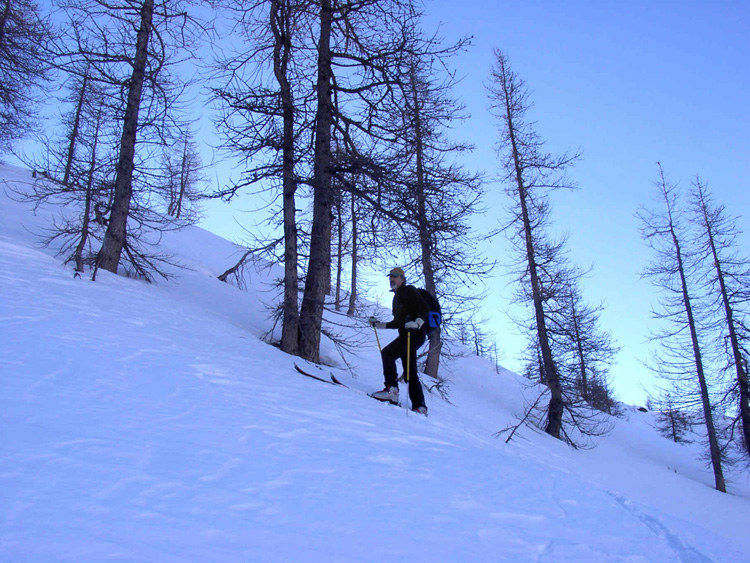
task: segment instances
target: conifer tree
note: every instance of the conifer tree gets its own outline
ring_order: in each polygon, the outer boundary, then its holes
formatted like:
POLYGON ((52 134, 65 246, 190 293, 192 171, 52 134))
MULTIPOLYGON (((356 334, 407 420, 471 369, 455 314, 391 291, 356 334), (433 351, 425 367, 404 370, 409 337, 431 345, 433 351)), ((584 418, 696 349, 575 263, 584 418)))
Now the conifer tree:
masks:
POLYGON ((722 456, 715 422, 705 358, 701 340, 701 319, 705 319, 705 314, 696 295, 696 270, 699 264, 696 253, 689 247, 684 218, 678 204, 678 193, 675 187, 667 181, 659 163, 659 178, 656 184, 663 207, 662 211, 640 210, 638 214, 641 224, 641 234, 654 253, 654 259, 643 275, 662 291, 661 310, 654 311, 653 317, 663 323, 663 328, 652 337, 661 344, 661 351, 655 358, 655 371, 670 383, 670 387, 680 394, 672 394, 676 407, 689 409, 697 406, 701 407, 708 440, 708 448, 717 491, 726 492, 722 463, 722 456))
POLYGON ((564 388, 573 389, 588 404, 600 411, 612 414, 616 403, 608 381, 610 367, 619 349, 613 344, 611 334, 600 328, 600 315, 604 305, 592 306, 585 303, 578 281, 583 274, 575 271, 566 283, 568 289, 563 289, 558 309, 551 317, 552 322, 553 344, 557 349, 557 356, 561 358, 562 374, 565 380, 564 388))
POLYGON ((246 190, 266 190, 280 193, 281 213, 272 212, 281 221, 274 221, 272 234, 259 240, 257 247, 267 249, 267 254, 275 260, 278 253, 284 266, 283 293, 281 308, 282 330, 280 346, 286 353, 297 354, 299 350, 299 285, 301 220, 297 213, 298 188, 306 183, 312 132, 311 114, 314 95, 304 78, 314 73, 314 61, 308 42, 308 32, 314 19, 312 0, 279 0, 265 1, 215 0, 215 8, 228 10, 238 39, 216 63, 218 78, 212 90, 220 110, 216 123, 223 140, 222 148, 241 159, 243 169, 240 177, 214 195, 229 200, 246 190), (276 248, 280 241, 284 249, 279 253, 276 248))
MULTIPOLYGON (((398 79, 398 93, 393 110, 393 123, 397 124, 394 162, 399 173, 395 178, 395 187, 400 197, 399 205, 391 209, 403 219, 389 229, 397 235, 388 238, 398 247, 406 265, 414 264, 424 281, 424 288, 441 301, 446 319, 465 312, 482 298, 479 282, 487 273, 491 266, 477 254, 477 235, 471 230, 470 221, 479 210, 482 194, 481 175, 466 169, 460 162, 461 157, 473 149, 471 145, 450 140, 446 131, 465 118, 464 107, 453 98, 452 91, 456 83, 455 77, 447 71, 448 59, 465 48, 468 43, 466 38, 444 48, 437 39, 415 33, 410 56, 405 57, 398 79)), ((442 345, 441 335, 439 330, 431 332, 425 369, 425 373, 437 379, 442 345)))
POLYGON ((662 398, 658 399, 658 411, 656 417, 656 430, 662 435, 677 443, 688 443, 692 441, 687 438, 688 433, 692 432, 693 424, 693 417, 687 413, 675 407, 674 401, 671 394, 667 391, 662 398))
POLYGON ((32 0, 1 0, 0 5, 0 150, 10 149, 13 142, 30 132, 36 122, 44 87, 51 78, 51 68, 48 61, 47 49, 54 36, 53 28, 41 12, 38 4, 32 0))
POLYGON ((543 390, 536 400, 530 402, 523 420, 530 420, 551 435, 575 447, 591 445, 593 438, 607 434, 612 424, 602 413, 616 414, 616 404, 608 383, 608 367, 617 349, 611 342, 611 337, 598 326, 600 308, 588 306, 581 295, 580 282, 585 273, 570 262, 567 252, 568 236, 552 237, 550 192, 559 189, 572 189, 576 187, 565 175, 567 168, 580 157, 578 153, 555 156, 548 154, 527 115, 531 107, 527 86, 512 70, 504 54, 496 49, 495 62, 488 87, 492 111, 499 121, 501 137, 499 149, 506 192, 513 200, 510 219, 503 229, 516 251, 516 263, 510 268, 518 281, 516 299, 530 314, 519 322, 528 336, 526 375, 543 386, 543 390), (538 406, 546 395, 549 399, 543 414, 538 406))
POLYGON ((61 98, 62 113, 59 135, 38 137, 43 150, 29 157, 23 157, 25 164, 33 171, 36 178, 31 191, 18 196, 37 205, 45 202, 55 204, 60 210, 60 214, 44 235, 42 243, 48 246, 54 245, 66 262, 74 262, 77 277, 84 272, 84 265, 94 265, 96 254, 91 245, 101 244, 106 224, 105 216, 111 205, 114 166, 113 153, 113 135, 115 131, 105 114, 105 96, 98 84, 91 80, 85 68, 80 77, 72 76, 66 86, 67 94, 61 98))
POLYGON ((152 207, 152 198, 160 189, 159 160, 151 157, 153 148, 168 145, 180 136, 185 127, 179 100, 187 84, 172 69, 192 56, 191 50, 197 30, 197 22, 188 12, 188 0, 57 0, 63 33, 54 48, 55 66, 69 76, 79 76, 85 69, 91 81, 106 92, 106 118, 119 123, 120 129, 116 142, 117 160, 114 173, 114 191, 105 234, 97 261, 98 267, 116 273, 124 253, 136 274, 149 278, 151 270, 159 271, 152 258, 140 249, 144 232, 161 228, 169 221, 166 211, 152 207))
POLYGON ((543 151, 543 144, 526 115, 531 106, 527 86, 512 70, 506 57, 501 51, 495 49, 495 62, 488 87, 492 112, 500 122, 502 166, 508 195, 514 200, 513 217, 505 232, 511 232, 511 242, 516 243, 519 253, 519 281, 524 300, 531 305, 534 317, 532 343, 539 353, 542 382, 549 388, 550 396, 544 430, 553 437, 563 440, 564 399, 559 362, 554 358, 549 329, 549 320, 546 308, 549 302, 543 281, 544 267, 559 261, 563 246, 561 242, 550 241, 548 231, 550 208, 548 194, 549 190, 573 187, 564 176, 564 171, 577 158, 577 154, 554 157, 543 151))
MULTIPOLYGON (((240 66, 227 66, 236 87, 222 89, 221 96, 231 110, 223 120, 227 130, 227 142, 245 152, 254 172, 246 175, 245 185, 251 185, 263 179, 280 178, 285 173, 285 235, 282 240, 290 241, 294 237, 308 236, 309 252, 304 278, 304 292, 294 333, 298 345, 283 347, 313 361, 318 361, 324 305, 332 287, 332 214, 339 190, 353 190, 351 177, 376 176, 383 167, 375 164, 367 147, 382 146, 386 141, 388 127, 380 103, 393 94, 389 73, 402 55, 405 31, 410 26, 410 4, 405 0, 374 1, 311 0, 307 2, 252 3, 241 23, 258 37, 271 39, 248 49, 248 56, 241 59, 252 66, 243 78, 240 66), (309 229, 299 217, 294 222, 292 194, 300 186, 306 187, 312 203, 309 229), (266 6, 288 9, 298 15, 287 28, 278 21, 270 25, 258 16, 266 6), (277 83, 271 88, 263 78, 262 62, 272 59, 286 63, 275 65, 277 83), (241 125, 243 116, 252 126, 245 128, 241 125), (289 103, 283 102, 286 90, 289 103)), ((296 267, 296 255, 287 253, 284 258, 288 268, 296 267)), ((291 311, 292 300, 288 299, 284 309, 291 311)), ((232 195, 238 191, 233 186, 226 194, 232 195)), ((286 291, 292 291, 292 283, 285 283, 286 291)))
POLYGON ((750 353, 750 258, 741 254, 738 242, 737 220, 729 215, 725 206, 716 203, 704 182, 696 177, 691 194, 692 219, 699 232, 696 236, 701 263, 711 266, 705 270, 703 281, 711 309, 716 318, 715 327, 719 336, 717 340, 723 344, 719 353, 724 359, 724 370, 732 376, 725 396, 731 398, 734 404, 729 404, 729 411, 735 414, 732 421, 732 427, 738 426, 744 451, 750 458, 750 394, 747 366, 750 353))

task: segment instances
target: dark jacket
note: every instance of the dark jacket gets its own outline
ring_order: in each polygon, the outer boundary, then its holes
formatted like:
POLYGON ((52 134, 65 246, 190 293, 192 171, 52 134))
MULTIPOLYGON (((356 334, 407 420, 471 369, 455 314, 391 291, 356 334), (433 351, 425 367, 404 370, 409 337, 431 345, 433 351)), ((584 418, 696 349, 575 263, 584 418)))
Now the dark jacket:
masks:
MULTIPOLYGON (((418 290, 413 285, 402 284, 394 293, 392 308, 394 319, 386 324, 387 328, 398 329, 400 333, 405 332, 404 324, 409 321, 413 321, 419 318, 426 322, 429 311, 428 307, 418 290)), ((421 330, 426 330, 424 324, 421 330)))

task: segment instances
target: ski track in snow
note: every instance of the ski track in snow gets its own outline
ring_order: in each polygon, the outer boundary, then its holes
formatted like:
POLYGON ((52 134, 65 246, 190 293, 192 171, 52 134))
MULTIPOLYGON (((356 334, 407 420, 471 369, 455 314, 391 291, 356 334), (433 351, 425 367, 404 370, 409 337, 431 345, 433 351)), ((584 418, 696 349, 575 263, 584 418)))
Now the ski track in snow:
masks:
POLYGON ((626 498, 615 494, 611 494, 615 501, 653 532, 658 537, 664 540, 678 557, 681 562, 701 563, 710 562, 710 558, 706 556, 697 549, 688 545, 663 522, 661 518, 649 514, 643 509, 636 507, 633 502, 626 498))
MULTIPOLYGON (((679 449, 635 421, 618 423, 618 429, 594 451, 575 451, 543 435, 523 428, 510 444, 491 436, 521 413, 520 379, 510 374, 499 376, 482 360, 466 358, 442 366, 452 380, 450 405, 429 394, 429 419, 372 400, 363 394, 382 385, 376 346, 371 342, 351 358, 357 377, 338 369, 335 374, 352 389, 326 385, 295 373, 292 359, 256 338, 267 330, 268 278, 254 273, 248 293, 219 282, 210 273, 231 265, 233 246, 195 228, 164 242, 184 254, 195 270, 178 272, 175 281, 150 284, 102 273, 96 283, 72 277, 71 270, 38 248, 18 221, 35 221, 21 205, 4 200, 0 215, 0 375, 0 561, 406 561, 747 561, 750 545, 746 532, 750 487, 738 480, 732 496, 712 492, 693 450, 679 449), (681 473, 666 470, 666 459, 681 473)), ((324 356, 336 358, 335 349, 326 342, 324 356)))

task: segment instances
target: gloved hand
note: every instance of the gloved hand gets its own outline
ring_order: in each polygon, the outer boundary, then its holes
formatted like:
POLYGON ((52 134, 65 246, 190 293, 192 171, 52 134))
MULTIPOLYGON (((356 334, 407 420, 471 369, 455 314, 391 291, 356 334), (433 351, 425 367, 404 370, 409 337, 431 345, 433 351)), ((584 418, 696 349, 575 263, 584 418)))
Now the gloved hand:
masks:
POLYGON ((424 320, 420 318, 417 318, 413 321, 409 321, 404 324, 404 328, 407 330, 418 330, 423 326, 424 322, 424 320))
POLYGON ((368 322, 371 326, 375 328, 379 328, 383 329, 386 328, 386 323, 378 321, 375 317, 369 317, 368 322))

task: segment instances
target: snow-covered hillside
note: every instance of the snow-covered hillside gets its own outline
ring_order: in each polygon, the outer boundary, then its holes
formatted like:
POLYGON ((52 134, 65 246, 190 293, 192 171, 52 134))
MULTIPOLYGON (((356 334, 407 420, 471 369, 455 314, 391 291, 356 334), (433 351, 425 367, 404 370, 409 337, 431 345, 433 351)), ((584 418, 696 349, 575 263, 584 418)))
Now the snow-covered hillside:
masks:
MULTIPOLYGON (((348 371, 331 343, 324 342, 323 355, 349 389, 325 384, 295 373, 293 359, 261 340, 270 327, 267 307, 275 294, 270 285, 278 270, 248 273, 246 292, 215 278, 238 259, 240 248, 197 227, 167 235, 162 244, 191 269, 176 272, 176 278, 151 284, 100 272, 97 282, 75 278, 50 249, 40 249, 34 235, 51 217, 0 195, 0 560, 5 561, 632 561, 750 561, 750 485, 746 474, 729 474, 730 495, 716 492, 696 446, 677 446, 654 433, 652 414, 630 410, 595 450, 574 450, 547 436, 524 428, 509 445, 492 436, 523 412, 522 379, 471 356, 442 366, 450 384, 450 403, 428 394, 429 419, 370 399, 364 393, 383 386, 376 342, 366 324, 337 317, 347 335, 360 339, 356 355, 347 355, 348 371)), ((31 181, 28 172, 3 166, 0 177, 18 186, 31 181)))

